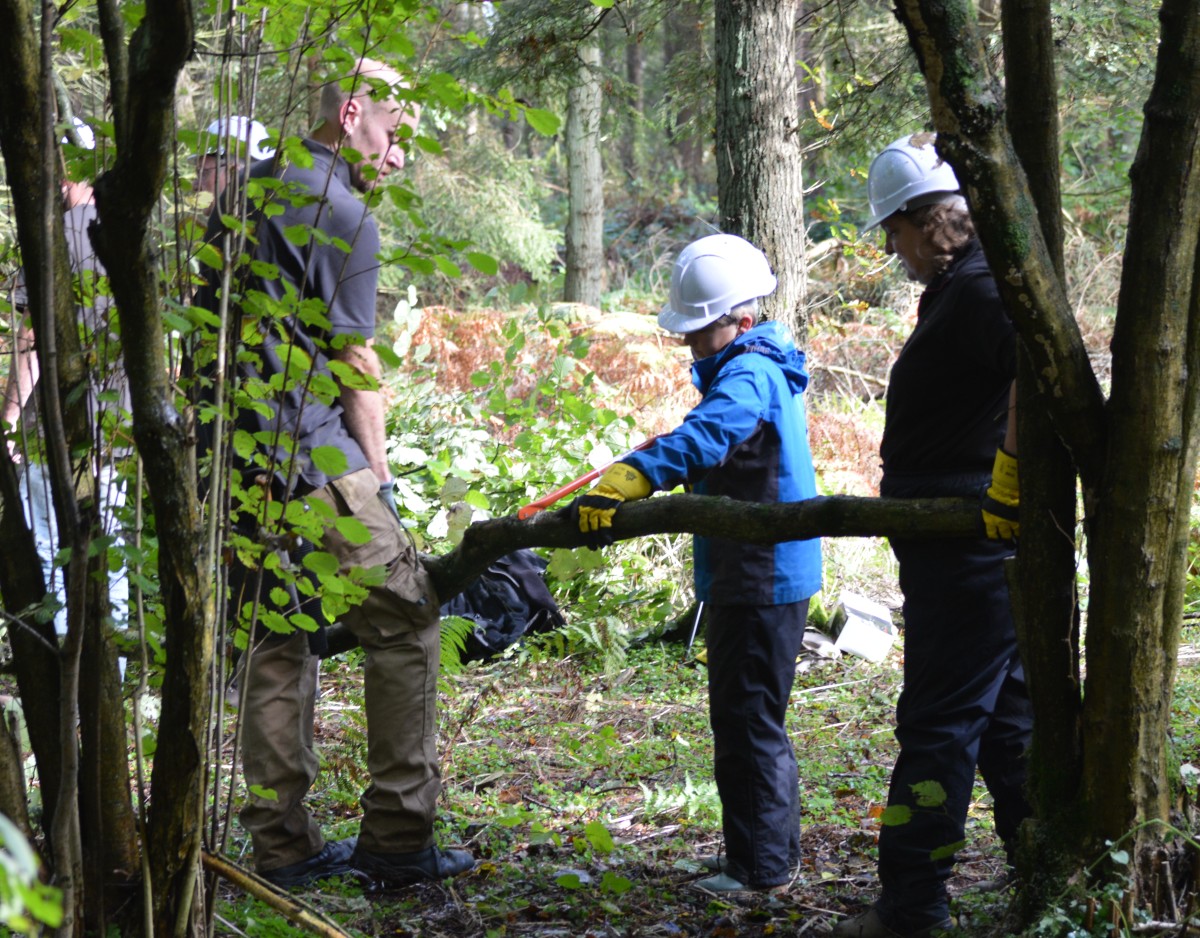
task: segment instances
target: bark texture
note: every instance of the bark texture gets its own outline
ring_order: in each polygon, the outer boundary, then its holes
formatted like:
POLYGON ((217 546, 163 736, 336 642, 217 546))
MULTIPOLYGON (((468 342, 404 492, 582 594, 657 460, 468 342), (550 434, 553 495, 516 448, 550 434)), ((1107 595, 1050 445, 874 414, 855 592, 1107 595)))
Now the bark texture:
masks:
MULTIPOLYGON (((667 532, 680 532, 721 537, 761 544, 823 536, 956 537, 982 534, 982 522, 978 502, 959 499, 892 499, 843 496, 818 497, 799 502, 769 505, 687 494, 658 497, 621 506, 615 517, 611 532, 616 540, 667 532)), ((424 559, 440 597, 452 597, 499 556, 522 547, 580 547, 585 539, 569 516, 569 507, 521 521, 514 515, 478 523, 468 528, 459 547, 443 557, 424 559)))
MULTIPOLYGON (((1018 362, 1018 438, 1022 472, 1021 501, 1022 529, 1012 593, 1014 613, 1031 695, 1038 713, 1030 756, 1031 798, 1039 822, 1028 825, 1020 862, 1025 880, 1038 890, 1026 897, 1031 910, 1060 887, 1072 864, 1062 856, 1061 844, 1079 840, 1077 802, 1082 764, 1081 725, 1082 691, 1079 662, 1079 615, 1075 585, 1076 492, 1074 463, 1050 422, 1048 402, 1038 399, 1036 373, 1030 356, 1024 348, 1018 362)), ((1028 179, 1041 233, 1060 283, 1064 282, 1058 127, 1058 102, 1050 3, 1046 0, 1013 0, 1001 6, 1006 82, 1007 123, 1016 153, 1028 179)))
MULTIPOLYGON (((845 496, 818 497, 799 502, 769 505, 689 494, 656 497, 623 505, 615 516, 612 531, 615 541, 671 531, 716 536, 763 544, 817 537, 902 536, 906 538, 981 536, 983 532, 979 503, 967 499, 892 499, 845 496)), ((459 546, 447 554, 421 558, 443 602, 457 595, 495 560, 522 547, 579 548, 586 543, 567 507, 520 520, 514 515, 479 522, 468 527, 459 546)), ((331 654, 354 647, 358 642, 346 628, 335 626, 330 631, 331 654)))
POLYGON ((113 294, 122 312, 125 365, 131 390, 134 438, 143 461, 160 540, 159 570, 169 654, 163 680, 161 724, 151 782, 151 813, 148 826, 149 888, 155 934, 185 934, 193 915, 203 826, 203 787, 214 610, 211 584, 207 577, 190 428, 176 408, 162 353, 164 346, 150 219, 164 184, 176 78, 192 49, 192 9, 187 0, 152 0, 126 49, 115 37, 120 35, 120 13, 115 3, 105 0, 99 7, 111 73, 128 77, 125 97, 113 99, 118 157, 114 167, 95 184, 100 224, 92 232, 93 243, 110 276, 113 294))
MULTIPOLYGON (((1064 844, 1078 869, 1085 868, 1113 842, 1134 831, 1138 859, 1151 856, 1160 831, 1143 823, 1166 819, 1168 810, 1165 744, 1183 592, 1186 538, 1196 461, 1197 327, 1196 271, 1200 184, 1195 168, 1200 140, 1200 8, 1187 0, 1164 2, 1156 78, 1134 167, 1129 233, 1115 330, 1112 395, 1106 403, 1087 361, 1037 218, 1034 201, 1005 127, 999 92, 973 21, 973 5, 963 0, 899 0, 897 7, 925 76, 941 148, 965 185, 990 263, 1034 369, 1038 396, 1072 455, 1083 487, 1090 573, 1087 668, 1081 715, 1079 796, 1057 808, 1061 817, 1078 811, 1080 837, 1064 844)), ((1063 622, 1025 622, 1023 626, 1071 639, 1063 622)))
POLYGON ((798 94, 794 41, 796 0, 716 0, 716 156, 721 229, 745 238, 764 251, 779 282, 774 294, 760 303, 770 318, 787 323, 801 348, 807 336, 805 238, 802 165, 797 106, 798 94))
POLYGON ((1187 536, 1196 460, 1197 343, 1195 281, 1200 193, 1200 7, 1186 0, 1168 0, 1161 8, 1162 29, 1155 83, 1146 105, 1142 139, 1131 172, 1130 224, 1114 335, 1112 393, 1108 404, 1109 444, 1104 475, 1088 509, 1091 577, 1084 717, 1084 809, 1095 822, 1092 845, 1098 849, 1144 820, 1166 819, 1169 808, 1165 744, 1181 619, 1187 536))
POLYGON ((580 47, 577 77, 569 92, 566 128, 569 180, 569 200, 566 240, 565 300, 599 307, 604 279, 603 224, 604 218, 603 171, 601 155, 600 126, 602 97, 599 78, 600 48, 595 42, 580 47))

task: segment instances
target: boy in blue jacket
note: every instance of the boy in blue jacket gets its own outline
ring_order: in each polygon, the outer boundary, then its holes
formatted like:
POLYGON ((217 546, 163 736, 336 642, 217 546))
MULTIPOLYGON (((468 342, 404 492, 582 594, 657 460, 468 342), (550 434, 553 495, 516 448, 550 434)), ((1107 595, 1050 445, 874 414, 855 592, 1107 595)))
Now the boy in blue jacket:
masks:
MULTIPOLYGON (((763 253, 742 238, 718 233, 691 243, 680 254, 673 269, 669 302, 658 318, 659 326, 681 335, 693 353, 692 380, 703 397, 678 428, 608 469, 594 488, 574 503, 581 531, 591 535, 594 546, 608 542, 613 515, 622 503, 691 483, 697 493, 763 503, 799 501, 817 495, 802 394, 808 382, 804 356, 779 322, 757 324, 757 299, 774 291, 777 282, 763 253)), ((714 740, 714 773, 722 803, 725 855, 701 860, 715 874, 695 884, 713 892, 770 889, 788 883, 799 860, 799 790, 797 765, 784 723, 811 596, 821 588, 821 555, 819 539, 759 545, 697 535, 694 540, 695 597, 706 605, 710 711, 714 740)))

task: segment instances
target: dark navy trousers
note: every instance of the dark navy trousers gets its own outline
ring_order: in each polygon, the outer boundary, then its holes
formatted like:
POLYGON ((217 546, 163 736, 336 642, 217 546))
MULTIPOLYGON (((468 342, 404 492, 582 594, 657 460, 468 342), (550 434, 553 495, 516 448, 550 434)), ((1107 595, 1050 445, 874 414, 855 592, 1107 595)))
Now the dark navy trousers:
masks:
MULTIPOLYGON (((891 780, 888 803, 911 808, 908 822, 882 828, 879 845, 881 912, 893 927, 916 928, 943 920, 949 912, 945 884, 952 870, 954 850, 962 841, 977 765, 993 798, 996 831, 1010 850, 1020 822, 1031 813, 1025 795, 1026 755, 1032 732, 1033 716, 1017 645, 1003 561, 1012 551, 1012 544, 982 538, 922 541, 892 540, 892 548, 899 562, 904 618, 904 683, 897 707, 895 735, 901 749, 891 780)), ((885 483, 881 491, 889 496, 978 494, 976 481, 963 479, 961 490, 916 491, 885 483)))
POLYGON ((801 649, 809 601, 769 606, 707 606, 707 639, 710 719, 714 738, 714 774, 722 804, 724 837, 730 875, 744 884, 761 888, 786 883, 800 856, 800 800, 797 764, 785 723, 798 654, 801 649))

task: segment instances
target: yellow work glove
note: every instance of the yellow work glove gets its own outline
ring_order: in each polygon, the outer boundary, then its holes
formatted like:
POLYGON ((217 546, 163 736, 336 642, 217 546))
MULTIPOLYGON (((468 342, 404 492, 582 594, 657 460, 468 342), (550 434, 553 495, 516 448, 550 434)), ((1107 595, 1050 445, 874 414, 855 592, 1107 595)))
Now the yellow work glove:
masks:
POLYGON ((991 485, 986 491, 982 499, 982 515, 988 538, 1014 540, 1019 537, 1019 492, 1018 459, 1000 447, 996 454, 991 485))
POLYGON ((580 531, 588 535, 587 546, 597 549, 612 543, 613 539, 609 531, 615 511, 622 503, 647 497, 653 491, 649 480, 636 469, 624 463, 615 463, 604 472, 597 484, 585 495, 575 499, 572 506, 580 531))

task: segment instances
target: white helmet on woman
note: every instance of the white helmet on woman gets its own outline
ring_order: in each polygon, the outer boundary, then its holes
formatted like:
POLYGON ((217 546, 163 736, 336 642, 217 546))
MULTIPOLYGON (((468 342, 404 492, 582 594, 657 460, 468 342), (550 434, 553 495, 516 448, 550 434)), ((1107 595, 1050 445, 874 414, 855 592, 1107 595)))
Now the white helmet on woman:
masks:
POLYGON ((960 188, 952 167, 939 156, 934 145, 936 134, 924 132, 900 137, 882 151, 871 163, 867 183, 870 218, 863 231, 870 230, 896 212, 909 211, 922 206, 950 200, 960 188))
POLYGON ((674 264, 671 279, 668 305, 659 313, 658 326, 671 332, 684 334, 696 331, 715 321, 738 306, 775 291, 777 281, 764 254, 743 238, 728 234, 715 234, 694 241, 681 251, 674 264))

